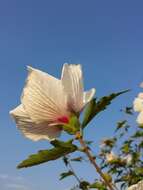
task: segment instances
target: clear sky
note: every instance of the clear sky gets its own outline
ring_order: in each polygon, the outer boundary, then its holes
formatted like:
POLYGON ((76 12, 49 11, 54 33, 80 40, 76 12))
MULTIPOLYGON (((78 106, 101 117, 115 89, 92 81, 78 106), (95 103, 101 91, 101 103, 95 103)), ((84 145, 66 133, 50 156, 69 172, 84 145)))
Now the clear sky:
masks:
MULTIPOLYGON (((123 114, 119 113, 120 108, 131 104, 134 97, 139 91, 138 85, 143 79, 143 1, 125 0, 116 1, 114 0, 54 0, 23 0, 1 0, 0 3, 0 96, 0 150, 1 154, 0 159, 0 190, 69 190, 70 185, 75 182, 72 177, 60 182, 58 179, 58 174, 65 169, 61 161, 52 162, 28 169, 17 170, 16 165, 30 154, 42 149, 49 147, 48 142, 33 142, 23 137, 16 128, 14 123, 9 116, 9 111, 20 103, 20 97, 26 76, 27 76, 26 65, 30 65, 47 72, 59 78, 63 63, 78 63, 82 64, 84 73, 85 89, 95 87, 97 91, 97 97, 103 96, 112 92, 132 88, 131 92, 118 98, 107 111, 96 118, 90 127, 86 129, 86 135, 87 139, 94 139, 98 146, 99 139, 103 137, 107 137, 112 135, 114 126, 117 120, 124 118, 123 114)), ((87 176, 87 179, 94 179, 94 171, 89 167, 84 164, 78 168, 79 175, 87 176)), ((78 167, 75 163, 74 167, 78 167)))

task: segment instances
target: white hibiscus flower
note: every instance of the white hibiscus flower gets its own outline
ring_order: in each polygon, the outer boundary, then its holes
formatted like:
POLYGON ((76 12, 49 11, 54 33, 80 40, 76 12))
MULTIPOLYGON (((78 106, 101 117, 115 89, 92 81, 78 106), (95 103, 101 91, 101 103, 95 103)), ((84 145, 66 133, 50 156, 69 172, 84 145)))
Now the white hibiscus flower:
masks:
POLYGON ((112 150, 111 152, 106 154, 106 160, 108 163, 112 163, 110 162, 114 161, 118 159, 118 157, 112 150))
POLYGON ((139 93, 138 96, 139 97, 136 97, 133 103, 134 109, 136 112, 140 112, 143 111, 143 93, 139 93))
POLYGON ((68 123, 71 115, 80 113, 84 107, 93 97, 95 93, 95 89, 94 88, 87 92, 84 93, 82 72, 81 65, 68 64, 64 64, 62 71, 61 79, 58 79, 48 74, 37 69, 31 68, 33 67, 28 67, 28 77, 22 95, 21 100, 21 104, 13 110, 10 113, 14 119, 18 128, 19 128, 26 137, 31 139, 35 141, 43 139, 52 140, 59 136, 62 130, 61 125, 68 123))
POLYGON ((143 124, 143 93, 139 93, 137 99, 136 97, 133 103, 134 110, 137 112, 139 112, 139 114, 137 118, 137 123, 142 126, 143 124))
POLYGON ((122 157, 122 158, 129 166, 132 162, 133 158, 131 154, 128 154, 122 157))

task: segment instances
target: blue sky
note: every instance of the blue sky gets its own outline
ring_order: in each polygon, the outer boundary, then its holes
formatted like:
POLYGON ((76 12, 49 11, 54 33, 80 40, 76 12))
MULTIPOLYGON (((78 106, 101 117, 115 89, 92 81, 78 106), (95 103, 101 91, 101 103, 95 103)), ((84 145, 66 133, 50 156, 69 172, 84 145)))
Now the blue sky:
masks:
MULTIPOLYGON (((89 0, 71 0, 51 0, 24 0, 26 1, 18 0, 6 0, 0 2, 0 98, 0 149, 1 153, 0 160, 0 190, 40 190, 38 189, 46 190, 69 190, 69 187, 75 182, 73 178, 67 179, 61 182, 58 179, 58 174, 65 169, 61 161, 50 162, 46 164, 28 169, 17 170, 16 165, 30 154, 42 149, 49 147, 48 142, 33 142, 23 137, 16 128, 14 123, 9 116, 9 111, 20 103, 20 97, 26 76, 27 76, 26 65, 30 65, 47 72, 59 78, 63 63, 78 63, 82 64, 84 73, 85 89, 95 87, 97 91, 97 97, 103 96, 112 92, 132 88, 131 92, 115 100, 108 110, 97 117, 89 128, 86 129, 86 139, 94 139, 98 146, 100 138, 111 136, 113 133, 113 129, 116 121, 126 117, 118 111, 126 105, 130 105, 136 95, 140 90, 138 86, 143 80, 143 13, 142 9, 143 5, 143 1, 123 0, 118 1, 112 0, 89 0)), ((87 176, 87 179, 94 179, 94 170, 84 164, 78 168, 79 175, 87 176)), ((75 163, 74 167, 78 167, 75 163)))

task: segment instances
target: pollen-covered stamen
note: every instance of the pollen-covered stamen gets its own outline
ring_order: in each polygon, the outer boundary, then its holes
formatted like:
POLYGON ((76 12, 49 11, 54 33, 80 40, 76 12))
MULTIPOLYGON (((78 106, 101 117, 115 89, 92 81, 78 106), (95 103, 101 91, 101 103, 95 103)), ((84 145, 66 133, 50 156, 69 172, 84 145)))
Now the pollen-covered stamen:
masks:
POLYGON ((66 116, 61 116, 63 117, 60 117, 56 120, 59 120, 57 121, 63 123, 64 124, 68 124, 69 122, 69 118, 66 116))

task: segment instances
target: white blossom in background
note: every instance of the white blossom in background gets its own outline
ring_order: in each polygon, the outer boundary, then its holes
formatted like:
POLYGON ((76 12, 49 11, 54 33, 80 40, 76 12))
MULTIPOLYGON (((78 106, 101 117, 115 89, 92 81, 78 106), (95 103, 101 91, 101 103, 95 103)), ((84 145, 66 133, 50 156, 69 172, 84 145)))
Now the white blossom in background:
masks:
POLYGON ((109 163, 113 161, 118 159, 118 157, 112 150, 111 153, 107 153, 106 156, 106 161, 109 163))
POLYGON ((140 182, 134 185, 130 186, 127 190, 143 190, 143 181, 140 181, 140 182))
POLYGON ((124 162, 125 161, 129 166, 132 162, 132 160, 133 158, 131 154, 128 154, 122 158, 124 162))
POLYGON ((31 139, 35 141, 43 139, 52 140, 59 136, 62 130, 59 126, 68 123, 71 115, 81 112, 86 104, 92 99, 95 93, 95 89, 93 87, 90 91, 84 92, 82 70, 80 65, 70 64, 70 65, 64 63, 60 80, 48 74, 37 69, 31 68, 33 67, 28 67, 28 75, 24 89, 21 98, 21 104, 13 110, 10 113, 14 119, 18 128, 19 128, 26 137, 31 139))
POLYGON ((131 186, 126 190, 137 190, 137 185, 136 184, 131 186))
POLYGON ((136 97, 133 103, 133 105, 134 111, 139 112, 139 114, 137 118, 137 122, 141 127, 143 124, 143 93, 139 93, 138 96, 139 97, 136 97))

